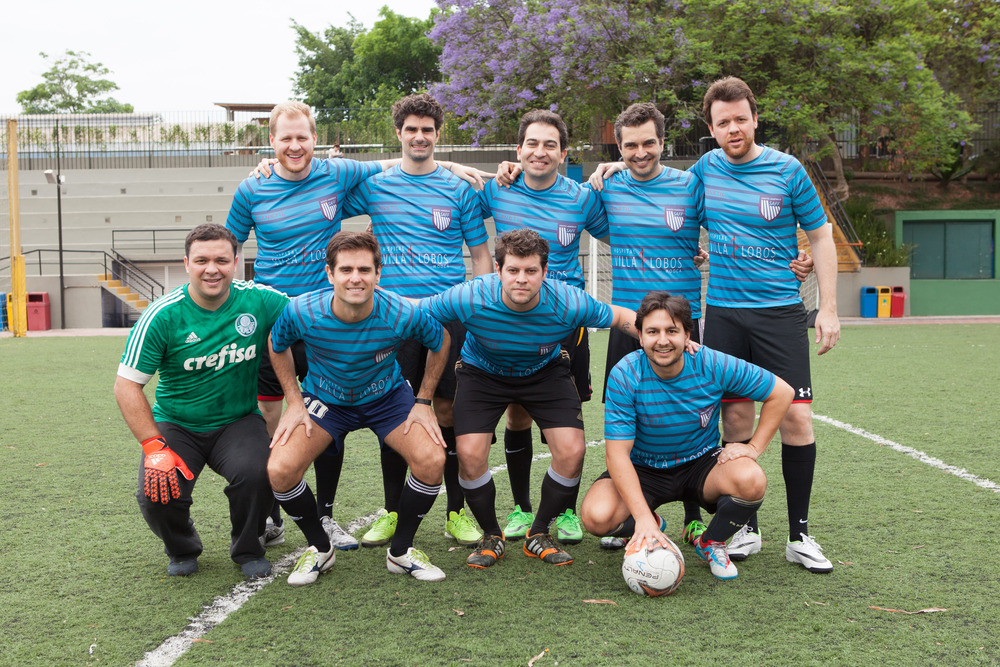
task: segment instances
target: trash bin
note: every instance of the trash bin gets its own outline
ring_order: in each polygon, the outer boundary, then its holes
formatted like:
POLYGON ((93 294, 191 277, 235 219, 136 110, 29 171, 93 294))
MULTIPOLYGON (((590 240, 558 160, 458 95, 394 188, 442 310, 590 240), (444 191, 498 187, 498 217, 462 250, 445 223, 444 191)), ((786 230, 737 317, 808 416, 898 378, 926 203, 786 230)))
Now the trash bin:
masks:
POLYGON ((48 292, 31 292, 27 294, 27 331, 45 331, 51 329, 51 318, 49 296, 48 292))
POLYGON ((4 314, 5 327, 11 329, 13 324, 13 293, 6 293, 5 303, 4 314))
POLYGON ((9 326, 8 322, 9 318, 8 314, 7 297, 7 293, 0 292, 0 309, 0 330, 7 330, 9 326))
POLYGON ((869 286, 861 286, 860 303, 860 316, 864 318, 877 318, 877 291, 875 287, 869 286))
POLYGON ((891 288, 888 286, 877 286, 877 318, 889 318, 891 313, 891 288))
POLYGON ((900 318, 904 316, 905 297, 904 286, 893 286, 891 289, 891 308, 890 317, 895 318, 900 318))

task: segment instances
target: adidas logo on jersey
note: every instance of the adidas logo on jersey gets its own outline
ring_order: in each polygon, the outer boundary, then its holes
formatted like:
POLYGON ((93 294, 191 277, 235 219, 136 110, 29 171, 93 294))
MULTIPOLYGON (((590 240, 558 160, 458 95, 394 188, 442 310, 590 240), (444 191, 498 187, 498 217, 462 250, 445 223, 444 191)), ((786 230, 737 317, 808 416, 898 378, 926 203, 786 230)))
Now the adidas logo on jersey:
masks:
POLYGON ((194 343, 202 341, 201 340, 194 331, 191 331, 185 340, 185 344, 189 344, 194 343))

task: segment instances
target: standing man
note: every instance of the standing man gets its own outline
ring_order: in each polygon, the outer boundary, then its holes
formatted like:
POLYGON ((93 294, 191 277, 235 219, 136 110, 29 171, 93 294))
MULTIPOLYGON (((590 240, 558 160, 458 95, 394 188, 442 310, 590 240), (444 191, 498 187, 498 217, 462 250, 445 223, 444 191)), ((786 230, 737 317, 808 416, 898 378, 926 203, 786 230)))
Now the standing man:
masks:
POLYGON ((231 556, 247 578, 267 576, 272 571, 260 539, 273 499, 266 474, 269 438, 253 392, 261 355, 266 351, 267 333, 289 300, 276 290, 233 279, 238 244, 231 232, 217 224, 203 224, 194 229, 186 236, 184 264, 191 282, 170 292, 147 308, 130 333, 114 387, 115 396, 127 425, 142 446, 137 497, 145 522, 162 541, 169 560, 167 575, 184 576, 196 573, 203 546, 189 514, 196 479, 206 465, 226 479, 231 521, 231 556), (151 408, 142 388, 159 371, 155 405, 151 408))
POLYGON ((633 333, 634 312, 598 302, 584 292, 556 280, 547 279, 548 244, 534 230, 518 229, 498 237, 496 244, 496 274, 487 275, 423 300, 420 304, 441 322, 460 320, 468 331, 456 369, 458 387, 454 403, 455 429, 458 438, 459 478, 471 510, 485 533, 466 562, 470 567, 487 568, 505 554, 505 541, 495 514, 495 485, 487 464, 492 436, 501 415, 511 403, 519 403, 542 430, 552 454, 552 462, 542 484, 539 507, 525 537, 524 554, 555 565, 571 564, 572 557, 556 545, 548 533, 549 525, 565 507, 576 507, 585 448, 581 402, 560 341, 580 327, 614 327, 633 333))
MULTIPOLYGON (((816 445, 812 425, 808 327, 795 276, 788 268, 788 261, 797 255, 796 229, 801 226, 810 241, 818 282, 820 305, 815 324, 819 355, 833 348, 840 336, 840 326, 836 311, 837 259, 831 230, 819 198, 802 165, 793 157, 756 143, 757 103, 748 85, 734 76, 713 82, 703 100, 703 114, 720 148, 705 154, 691 170, 703 185, 712 263, 708 287, 705 344, 714 349, 750 361, 782 377, 796 392, 795 400, 781 424, 782 472, 785 481, 789 529, 785 552, 788 561, 801 564, 812 573, 832 572, 832 565, 808 531, 808 513, 816 456, 816 445)), ((754 402, 730 394, 723 398, 723 441, 748 442, 753 432, 754 402)), ((756 514, 731 541, 729 555, 739 561, 762 548, 756 514)))
MULTIPOLYGON (((604 240, 608 239, 608 221, 597 193, 557 173, 567 154, 568 131, 565 123, 559 115, 547 110, 533 110, 523 115, 519 124, 517 152, 522 172, 507 189, 494 180, 488 181, 480 194, 483 217, 493 217, 497 235, 517 229, 533 229, 548 243, 550 252, 546 277, 583 290, 586 286, 579 255, 580 238, 585 229, 592 236, 604 240)), ((515 403, 508 408, 504 444, 510 484, 515 507, 508 517, 503 537, 514 540, 523 538, 534 520, 529 492, 532 449, 531 418, 522 406, 515 403)), ((581 401, 589 401, 592 395, 588 328, 580 326, 559 343, 569 356, 571 370, 581 401)), ((583 538, 582 526, 575 507, 567 507, 555 518, 554 531, 556 539, 565 544, 578 544, 583 538)))
MULTIPOLYGON (((434 151, 444 120, 444 109, 430 95, 418 94, 402 98, 392 107, 392 118, 403 156, 400 164, 367 180, 350 194, 346 203, 346 216, 370 214, 372 231, 379 242, 385 260, 380 287, 412 300, 434 295, 466 280, 463 243, 470 249, 473 277, 489 273, 492 267, 487 244, 488 239, 476 196, 471 186, 435 162, 434 151)), ((452 403, 455 392, 454 366, 464 339, 464 328, 457 322, 446 323, 451 339, 448 362, 433 395, 433 407, 449 453, 444 473, 447 496, 446 536, 468 546, 474 545, 482 535, 464 512, 464 496, 459 485, 452 403)), ((387 544, 393 537, 406 470, 405 462, 390 448, 381 449, 386 511, 362 538, 364 547, 387 544)), ((404 378, 420 393, 428 349, 417 341, 407 341, 397 353, 404 378)))
POLYGON ((783 380, 756 366, 702 346, 695 354, 684 351, 693 331, 690 308, 686 298, 655 290, 644 297, 635 315, 641 349, 627 355, 613 368, 608 385, 605 418, 607 468, 586 494, 581 511, 586 528, 595 534, 629 537, 648 546, 667 545, 664 521, 654 513, 660 504, 681 499, 698 502, 716 516, 693 542, 697 555, 710 565, 711 574, 722 580, 733 579, 739 574, 727 555, 725 543, 762 503, 766 486, 765 474, 756 461, 768 445, 791 402, 793 391, 783 380), (718 443, 720 403, 724 391, 763 401, 760 420, 749 443, 718 443))
POLYGON ((412 547, 413 538, 424 515, 430 510, 440 489, 445 457, 441 435, 429 403, 448 354, 448 335, 439 324, 402 297, 388 291, 374 289, 380 280, 382 263, 377 240, 369 233, 340 232, 330 241, 327 252, 327 274, 332 287, 297 297, 275 324, 270 335, 272 362, 290 404, 275 432, 267 468, 275 498, 303 532, 309 544, 287 580, 293 587, 312 583, 335 562, 335 550, 317 515, 316 501, 303 476, 310 463, 330 446, 341 447, 348 432, 369 427, 384 444, 398 451, 412 470, 400 495, 398 522, 386 560, 389 572, 408 574, 420 580, 439 581, 446 577, 422 552, 412 547), (395 357, 399 344, 414 338, 430 350, 417 398, 403 377, 395 357), (296 380, 290 344, 302 339, 311 368, 301 393, 296 380))

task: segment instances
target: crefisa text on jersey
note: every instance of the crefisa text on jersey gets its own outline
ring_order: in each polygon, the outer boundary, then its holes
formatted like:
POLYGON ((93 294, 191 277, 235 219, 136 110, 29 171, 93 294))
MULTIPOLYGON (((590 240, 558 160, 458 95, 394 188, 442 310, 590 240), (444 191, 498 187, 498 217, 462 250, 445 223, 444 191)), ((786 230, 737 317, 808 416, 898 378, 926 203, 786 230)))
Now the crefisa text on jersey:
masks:
POLYGON ((238 347, 237 343, 232 343, 222 347, 218 353, 205 356, 187 358, 183 364, 183 368, 188 371, 200 370, 204 368, 213 368, 217 371, 221 370, 226 364, 234 364, 249 360, 256 359, 256 345, 250 345, 244 348, 238 347))

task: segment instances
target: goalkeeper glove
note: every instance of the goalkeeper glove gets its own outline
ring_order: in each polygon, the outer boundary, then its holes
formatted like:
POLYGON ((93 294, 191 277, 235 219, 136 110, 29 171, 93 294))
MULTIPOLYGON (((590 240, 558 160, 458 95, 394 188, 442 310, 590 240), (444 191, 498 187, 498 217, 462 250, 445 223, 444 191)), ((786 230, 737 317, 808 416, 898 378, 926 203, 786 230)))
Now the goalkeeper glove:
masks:
POLYGON ((161 435, 142 441, 142 447, 145 454, 144 469, 144 493, 152 502, 168 503, 171 497, 178 498, 180 494, 176 469, 180 470, 186 479, 190 480, 194 477, 184 461, 166 445, 165 440, 161 435))

